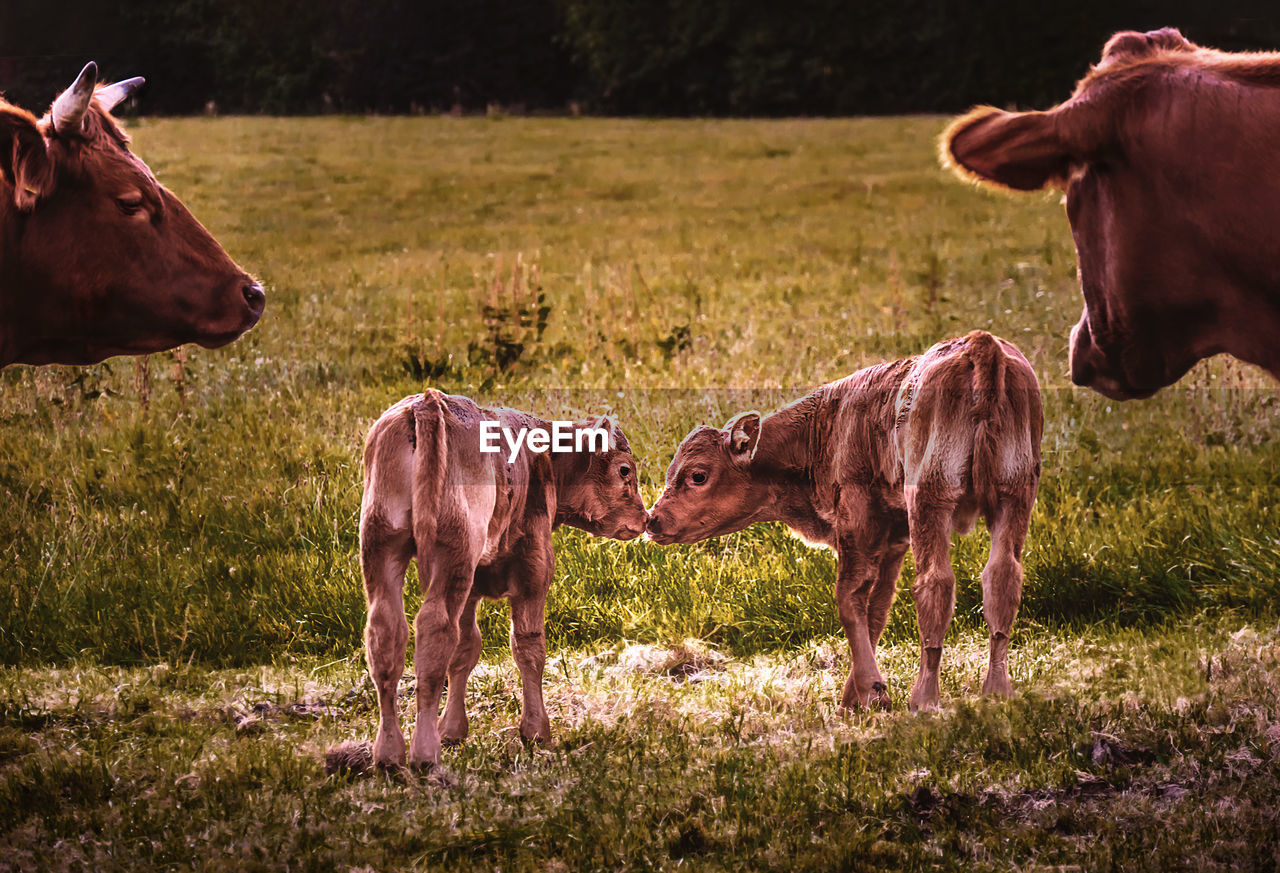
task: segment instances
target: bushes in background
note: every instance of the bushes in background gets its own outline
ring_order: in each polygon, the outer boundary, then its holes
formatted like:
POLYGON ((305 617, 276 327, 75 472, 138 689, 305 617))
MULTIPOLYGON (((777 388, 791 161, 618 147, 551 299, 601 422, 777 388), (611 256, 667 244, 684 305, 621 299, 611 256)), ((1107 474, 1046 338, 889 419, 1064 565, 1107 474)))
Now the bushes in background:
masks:
POLYGON ((1232 50, 1280 47, 1278 20, 1190 4, 1180 10, 1142 0, 1084 0, 1055 6, 1004 0, 977 0, 968 3, 909 0, 886 4, 832 0, 453 0, 280 0, 137 0, 123 5, 13 0, 0 7, 0 89, 20 104, 43 107, 89 57, 98 60, 109 78, 140 74, 152 81, 144 102, 148 113, 242 112, 263 113, 477 111, 494 104, 526 110, 566 111, 571 102, 597 113, 668 115, 844 115, 958 110, 979 102, 1044 106, 1065 97, 1113 31, 1177 25, 1193 39, 1232 50))

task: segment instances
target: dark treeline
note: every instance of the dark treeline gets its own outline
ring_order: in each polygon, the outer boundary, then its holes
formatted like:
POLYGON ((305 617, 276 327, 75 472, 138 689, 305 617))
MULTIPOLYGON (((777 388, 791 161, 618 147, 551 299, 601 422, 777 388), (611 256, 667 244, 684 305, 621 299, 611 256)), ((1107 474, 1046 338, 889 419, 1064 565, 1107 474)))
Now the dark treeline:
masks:
POLYGON ((259 113, 478 111, 493 103, 516 110, 563 112, 572 104, 594 113, 672 115, 802 115, 953 111, 978 102, 1043 107, 1064 97, 1113 31, 1175 25, 1196 41, 1234 50, 1280 47, 1280 13, 1248 11, 1234 4, 1088 0, 1047 4, 1018 0, 898 0, 889 4, 844 0, 191 0, 123 0, 117 5, 79 0, 3 0, 0 4, 0 87, 13 102, 42 109, 87 59, 96 59, 108 79, 144 74, 150 82, 142 102, 148 113, 238 112, 259 113))

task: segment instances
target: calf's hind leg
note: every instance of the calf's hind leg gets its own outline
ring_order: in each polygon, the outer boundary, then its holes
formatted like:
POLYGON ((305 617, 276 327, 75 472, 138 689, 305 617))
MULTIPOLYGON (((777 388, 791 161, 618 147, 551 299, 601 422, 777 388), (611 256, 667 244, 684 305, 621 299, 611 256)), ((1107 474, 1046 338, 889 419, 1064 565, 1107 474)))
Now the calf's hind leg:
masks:
POLYGON ((419 574, 429 581, 423 603, 415 619, 415 650, 414 663, 417 680, 417 712, 409 750, 409 764, 416 767, 428 767, 440 763, 441 743, 437 720, 447 672, 453 663, 461 636, 460 619, 471 592, 474 576, 474 565, 464 556, 445 554, 435 561, 419 552, 419 574))
POLYGON ((916 605, 921 641, 921 656, 918 676, 908 706, 912 710, 937 708, 940 702, 939 676, 943 641, 953 615, 955 592, 955 579, 950 558, 950 536, 955 505, 928 504, 917 500, 910 505, 910 538, 917 574, 912 592, 916 605))
POLYGON ((445 712, 438 729, 442 743, 459 743, 467 737, 469 730, 469 722, 466 710, 466 689, 469 676, 474 669, 480 657, 482 641, 476 618, 476 610, 479 598, 473 595, 468 600, 459 619, 459 640, 449 670, 445 712))
POLYGON ((368 605, 368 615, 365 633, 366 652, 369 671, 377 693, 379 708, 379 726, 373 749, 374 764, 384 767, 404 766, 405 761, 405 739, 398 722, 397 705, 398 685, 404 670, 408 631, 403 604, 404 577, 412 552, 408 536, 391 537, 376 525, 364 524, 361 531, 361 561, 368 605))
POLYGON ((1013 692, 1008 670, 1008 649, 1012 624, 1020 603, 1023 570, 1020 558, 1029 523, 1030 505, 1026 500, 1004 499, 992 518, 988 519, 992 544, 989 559, 982 573, 983 610, 989 629, 989 665, 982 689, 984 693, 1009 697, 1013 692))

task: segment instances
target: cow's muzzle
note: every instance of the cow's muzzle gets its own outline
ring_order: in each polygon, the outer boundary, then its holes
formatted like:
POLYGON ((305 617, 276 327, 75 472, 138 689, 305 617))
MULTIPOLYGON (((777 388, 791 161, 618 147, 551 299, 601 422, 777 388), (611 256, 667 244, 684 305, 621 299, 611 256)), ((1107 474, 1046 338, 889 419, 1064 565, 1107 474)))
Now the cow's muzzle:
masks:
POLYGON ((1094 341, 1086 311, 1071 331, 1070 342, 1070 376, 1073 383, 1079 386, 1089 388, 1110 399, 1121 401, 1133 399, 1144 399, 1155 394, 1158 388, 1141 388, 1131 385, 1123 374, 1116 371, 1094 341))
POLYGON ((265 309, 266 301, 265 291, 259 282, 249 282, 244 285, 241 290, 244 300, 256 324, 265 309))
POLYGON ((266 305, 266 296, 262 285, 248 276, 244 276, 234 284, 226 287, 224 293, 219 299, 222 307, 213 318, 197 326, 198 333, 193 339, 200 346, 211 349, 219 348, 232 342, 254 327, 260 320, 266 305))

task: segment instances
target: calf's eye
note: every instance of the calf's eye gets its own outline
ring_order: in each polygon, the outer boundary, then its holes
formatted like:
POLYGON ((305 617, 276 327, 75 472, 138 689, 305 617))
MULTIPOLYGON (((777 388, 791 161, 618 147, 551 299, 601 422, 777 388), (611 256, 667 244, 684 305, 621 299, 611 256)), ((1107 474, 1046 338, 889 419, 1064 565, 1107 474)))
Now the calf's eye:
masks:
POLYGON ((631 468, 627 465, 622 465, 619 469, 619 477, 625 480, 631 473, 631 468))
POLYGON ((119 209, 126 215, 132 216, 137 214, 142 211, 144 200, 140 197, 123 197, 116 199, 116 203, 119 209))
POLYGON ((701 485, 706 483, 707 479, 707 473, 699 471, 697 472, 693 472, 690 477, 691 482, 696 485, 701 485))

